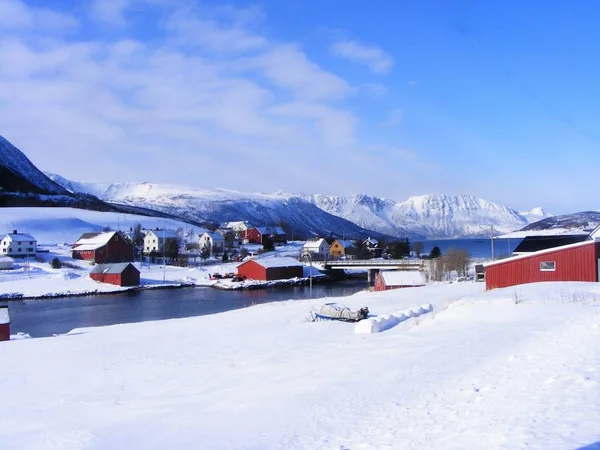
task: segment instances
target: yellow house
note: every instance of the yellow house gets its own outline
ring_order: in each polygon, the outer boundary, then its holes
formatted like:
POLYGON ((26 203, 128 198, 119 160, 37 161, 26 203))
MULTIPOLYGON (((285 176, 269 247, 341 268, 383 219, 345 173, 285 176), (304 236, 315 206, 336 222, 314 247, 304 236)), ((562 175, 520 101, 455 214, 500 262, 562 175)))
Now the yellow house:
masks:
POLYGON ((334 259, 338 259, 346 254, 346 250, 349 248, 353 248, 354 244, 350 241, 346 240, 334 240, 330 246, 330 254, 334 259))

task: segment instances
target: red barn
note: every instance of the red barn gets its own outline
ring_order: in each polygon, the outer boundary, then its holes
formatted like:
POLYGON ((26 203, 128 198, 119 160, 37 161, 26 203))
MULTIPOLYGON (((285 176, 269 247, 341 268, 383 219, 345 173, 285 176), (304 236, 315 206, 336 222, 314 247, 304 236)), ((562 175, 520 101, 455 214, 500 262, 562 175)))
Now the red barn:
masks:
POLYGON ((90 271, 90 277, 96 281, 122 286, 136 286, 140 285, 140 271, 131 263, 116 263, 112 264, 98 264, 90 271))
POLYGON ((425 279, 422 272, 417 270, 398 270, 394 271, 385 271, 377 274, 374 291, 382 291, 401 288, 423 286, 426 284, 425 279))
POLYGON ((133 261, 134 255, 134 250, 133 243, 118 232, 91 233, 85 233, 80 238, 73 246, 72 251, 72 257, 75 259, 90 260, 99 264, 108 263, 129 262, 133 261))
POLYGON ((282 279, 299 278, 303 277, 303 269, 304 265, 291 257, 267 257, 247 261, 239 265, 237 269, 239 275, 251 279, 267 281, 282 279))
POLYGON ((598 268, 600 253, 600 242, 593 240, 556 247, 493 262, 485 265, 486 290, 506 287, 528 283, 552 281, 579 281, 598 282, 598 268))
POLYGON ((287 244, 287 238, 286 234, 281 227, 275 226, 277 227, 255 227, 249 229, 243 233, 243 239, 245 239, 252 243, 258 243, 263 245, 265 244, 265 240, 268 236, 274 244, 287 244))
POLYGON ((0 306, 0 341, 6 341, 10 340, 10 318, 9 311, 7 306, 0 306))

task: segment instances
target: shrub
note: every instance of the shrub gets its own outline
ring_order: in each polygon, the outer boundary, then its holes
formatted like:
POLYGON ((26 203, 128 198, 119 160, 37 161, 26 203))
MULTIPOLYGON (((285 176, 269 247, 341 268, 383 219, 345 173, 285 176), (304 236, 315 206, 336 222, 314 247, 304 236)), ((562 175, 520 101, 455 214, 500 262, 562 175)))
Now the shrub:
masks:
POLYGON ((51 265, 52 268, 57 269, 61 268, 62 265, 60 260, 56 257, 54 257, 51 261, 50 265, 51 265))

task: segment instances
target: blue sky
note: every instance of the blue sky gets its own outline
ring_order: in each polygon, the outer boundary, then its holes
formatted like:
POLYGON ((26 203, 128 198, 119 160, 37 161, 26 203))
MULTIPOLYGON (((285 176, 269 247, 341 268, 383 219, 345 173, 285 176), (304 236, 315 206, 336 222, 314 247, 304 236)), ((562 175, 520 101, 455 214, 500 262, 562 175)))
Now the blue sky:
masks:
POLYGON ((592 185, 600 146, 598 61, 600 4, 593 1, 559 2, 402 1, 350 2, 327 1, 201 2, 178 0, 0 0, 0 133, 24 151, 41 168, 81 182, 148 181, 260 192, 283 191, 344 195, 364 193, 400 200, 425 193, 470 194, 520 209, 542 206, 555 214, 599 208, 592 185))

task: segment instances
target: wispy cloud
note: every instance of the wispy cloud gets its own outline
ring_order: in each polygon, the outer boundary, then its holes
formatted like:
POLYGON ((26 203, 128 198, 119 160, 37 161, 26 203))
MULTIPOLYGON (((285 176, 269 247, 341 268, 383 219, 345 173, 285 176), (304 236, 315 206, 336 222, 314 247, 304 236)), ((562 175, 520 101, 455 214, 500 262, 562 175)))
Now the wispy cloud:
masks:
POLYGON ((368 66, 371 72, 375 74, 385 74, 390 72, 395 60, 387 53, 378 47, 361 44, 356 41, 345 40, 333 43, 330 48, 333 54, 339 57, 347 59, 353 62, 368 66))
POLYGON ((78 22, 75 18, 63 13, 53 11, 49 9, 29 6, 20 0, 0 0, 0 30, 19 32, 33 31, 37 32, 52 31, 71 29, 77 26, 78 22))

